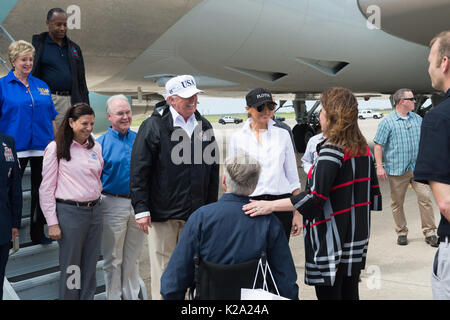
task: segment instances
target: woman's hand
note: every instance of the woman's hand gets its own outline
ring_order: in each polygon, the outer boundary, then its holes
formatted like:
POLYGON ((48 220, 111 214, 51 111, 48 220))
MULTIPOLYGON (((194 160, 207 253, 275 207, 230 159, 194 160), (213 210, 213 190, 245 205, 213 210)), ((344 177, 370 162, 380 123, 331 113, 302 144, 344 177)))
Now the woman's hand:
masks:
POLYGON ((49 237, 54 240, 60 240, 62 236, 61 231, 61 230, 58 224, 50 226, 48 228, 49 237))
POLYGON ((292 227, 291 232, 292 236, 296 236, 299 235, 302 229, 303 225, 303 221, 302 217, 298 211, 296 210, 295 209, 293 216, 292 223, 292 227))
POLYGON ((247 204, 243 206, 243 211, 244 211, 246 215, 251 215, 249 216, 253 217, 261 215, 267 215, 273 212, 273 210, 272 201, 262 201, 250 200, 250 203, 247 204))

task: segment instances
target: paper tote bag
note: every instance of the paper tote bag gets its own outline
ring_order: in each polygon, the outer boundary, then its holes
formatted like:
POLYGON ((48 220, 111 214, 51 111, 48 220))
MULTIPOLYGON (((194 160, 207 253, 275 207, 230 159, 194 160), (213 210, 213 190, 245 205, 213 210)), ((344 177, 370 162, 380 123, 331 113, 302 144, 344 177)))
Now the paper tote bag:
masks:
POLYGON ((269 265, 266 260, 265 267, 263 267, 262 261, 260 258, 257 268, 255 278, 252 289, 248 288, 241 288, 241 300, 291 300, 280 295, 277 287, 271 272, 269 265), (269 273, 272 281, 277 292, 277 294, 274 294, 268 291, 267 281, 266 276, 267 278, 267 270, 269 273), (263 288, 255 288, 259 271, 260 269, 263 276, 263 288))

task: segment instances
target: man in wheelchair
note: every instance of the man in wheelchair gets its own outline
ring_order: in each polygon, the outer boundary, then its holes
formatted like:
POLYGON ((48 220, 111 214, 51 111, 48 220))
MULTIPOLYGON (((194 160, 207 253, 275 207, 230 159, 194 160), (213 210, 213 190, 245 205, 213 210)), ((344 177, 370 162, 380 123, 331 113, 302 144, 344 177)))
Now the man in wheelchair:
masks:
POLYGON ((257 263, 262 253, 266 255, 269 264, 275 281, 281 296, 291 299, 298 299, 297 275, 288 243, 281 224, 274 215, 263 215, 253 218, 244 214, 242 206, 250 201, 248 197, 253 191, 259 179, 260 167, 259 163, 248 155, 240 154, 225 161, 222 182, 225 193, 217 202, 201 207, 190 216, 181 235, 180 239, 161 278, 161 294, 164 299, 173 299, 184 300, 187 289, 197 284, 196 299, 240 299, 240 288, 251 288, 255 277, 257 263), (201 272, 209 271, 210 275, 198 274, 199 264, 201 272), (207 265, 216 267, 202 267, 202 262, 207 265), (232 268, 233 275, 225 270, 232 268))

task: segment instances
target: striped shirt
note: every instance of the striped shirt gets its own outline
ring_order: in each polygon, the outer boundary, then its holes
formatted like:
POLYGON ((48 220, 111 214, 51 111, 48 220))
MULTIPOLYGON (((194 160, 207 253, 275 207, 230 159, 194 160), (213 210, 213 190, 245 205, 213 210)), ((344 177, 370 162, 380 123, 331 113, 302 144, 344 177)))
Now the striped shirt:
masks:
POLYGON ((364 269, 370 232, 370 222, 371 210, 381 211, 381 196, 373 159, 367 146, 368 155, 351 157, 345 153, 343 147, 325 141, 320 146, 319 156, 308 179, 306 190, 298 195, 291 197, 291 201, 295 208, 303 215, 304 221, 305 261, 305 283, 309 285, 318 285, 333 286, 338 268, 344 268, 346 275, 351 276, 364 269))
POLYGON ((383 148, 384 166, 387 174, 397 176, 402 175, 408 171, 414 171, 419 148, 420 132, 422 122, 422 118, 414 112, 409 112, 406 118, 401 118, 395 110, 383 119, 379 125, 374 141, 376 144, 380 144, 383 148))

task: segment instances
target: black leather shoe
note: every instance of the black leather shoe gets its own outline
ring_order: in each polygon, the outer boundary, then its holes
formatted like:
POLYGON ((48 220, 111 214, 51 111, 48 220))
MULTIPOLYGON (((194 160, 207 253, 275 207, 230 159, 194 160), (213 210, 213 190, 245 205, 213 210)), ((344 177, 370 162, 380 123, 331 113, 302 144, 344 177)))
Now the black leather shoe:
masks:
POLYGON ((435 235, 431 235, 433 236, 426 237, 425 240, 426 243, 433 247, 437 247, 439 246, 439 242, 437 236, 435 235))
POLYGON ((406 235, 400 235, 399 237, 398 235, 397 244, 400 245, 406 245, 408 244, 407 237, 406 235))

